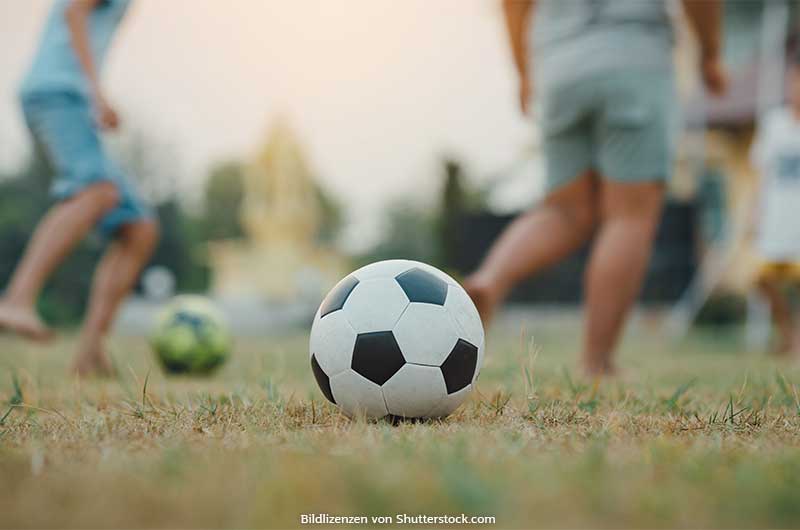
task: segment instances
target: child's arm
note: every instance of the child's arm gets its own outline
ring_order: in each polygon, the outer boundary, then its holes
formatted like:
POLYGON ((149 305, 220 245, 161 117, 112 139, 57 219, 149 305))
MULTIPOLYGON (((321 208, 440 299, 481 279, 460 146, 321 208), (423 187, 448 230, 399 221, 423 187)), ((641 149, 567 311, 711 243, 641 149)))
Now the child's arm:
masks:
POLYGON ((527 43, 526 39, 530 22, 531 15, 535 7, 535 0, 504 0, 503 5, 506 23, 514 61, 520 80, 520 102, 523 113, 528 114, 528 104, 531 94, 529 71, 527 43))
POLYGON ((726 71, 722 61, 721 47, 722 39, 722 13, 723 5, 720 0, 683 0, 684 10, 695 32, 700 45, 701 61, 701 71, 706 88, 714 95, 719 96, 725 93, 728 84, 726 71))
POLYGON ((103 128, 114 129, 120 124, 117 114, 107 101, 102 90, 94 59, 92 54, 88 28, 88 21, 92 11, 100 4, 102 0, 72 0, 65 10, 65 16, 71 37, 71 43, 83 71, 87 78, 96 112, 99 125, 103 128))

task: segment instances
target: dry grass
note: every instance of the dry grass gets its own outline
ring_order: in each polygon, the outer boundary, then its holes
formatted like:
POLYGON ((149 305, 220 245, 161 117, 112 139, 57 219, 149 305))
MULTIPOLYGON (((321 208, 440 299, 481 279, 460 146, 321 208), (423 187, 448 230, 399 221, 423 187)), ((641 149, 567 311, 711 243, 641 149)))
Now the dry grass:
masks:
POLYGON ((297 527, 301 513, 358 514, 476 514, 497 516, 497 527, 791 527, 800 525, 800 398, 795 384, 800 374, 795 366, 739 352, 732 339, 697 337, 676 347, 645 336, 631 337, 624 352, 625 380, 593 387, 573 377, 574 330, 550 325, 536 338, 540 353, 535 355, 525 334, 508 340, 496 335, 476 395, 452 417, 443 422, 399 425, 346 420, 322 400, 309 373, 304 336, 239 343, 235 358, 221 373, 209 380, 164 379, 141 340, 118 339, 115 356, 122 373, 119 381, 79 383, 64 376, 70 341, 42 350, 10 340, 0 341, 0 527, 297 527))

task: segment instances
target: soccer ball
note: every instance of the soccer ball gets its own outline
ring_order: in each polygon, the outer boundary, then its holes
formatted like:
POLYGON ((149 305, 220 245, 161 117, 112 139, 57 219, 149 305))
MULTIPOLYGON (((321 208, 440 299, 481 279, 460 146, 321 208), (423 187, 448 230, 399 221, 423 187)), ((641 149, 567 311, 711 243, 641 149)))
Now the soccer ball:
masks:
POLYGON ((221 365, 229 355, 232 340, 223 316, 209 300, 201 296, 183 295, 174 298, 158 316, 154 332, 151 339, 153 348, 161 364, 168 373, 208 374, 221 365))
POLYGON ((407 418, 444 417, 454 411, 467 397, 480 371, 484 353, 484 332, 478 312, 468 295, 458 283, 440 270, 426 264, 408 260, 391 260, 370 264, 354 272, 339 282, 324 299, 314 319, 310 341, 310 360, 313 373, 323 394, 350 416, 362 414, 370 418, 389 416, 407 418))

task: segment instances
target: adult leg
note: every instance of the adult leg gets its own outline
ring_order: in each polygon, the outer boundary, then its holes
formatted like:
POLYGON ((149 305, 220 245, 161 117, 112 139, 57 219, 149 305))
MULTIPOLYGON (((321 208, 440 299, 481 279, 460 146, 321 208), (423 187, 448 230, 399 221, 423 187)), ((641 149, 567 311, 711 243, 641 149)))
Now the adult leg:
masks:
POLYGON ((789 353, 792 349, 794 338, 794 329, 790 304, 787 299, 781 291, 779 283, 773 278, 765 277, 758 281, 758 289, 767 300, 769 305, 773 324, 776 326, 778 334, 778 341, 773 350, 774 354, 784 355, 789 353))
POLYGON ((515 220, 505 231, 493 247, 478 270, 465 280, 465 288, 475 303, 485 324, 489 322, 495 309, 517 282, 559 261, 577 249, 589 239, 593 232, 596 219, 595 211, 597 181, 593 172, 588 171, 571 183, 556 190, 545 199, 542 204, 515 220))
POLYGON ((121 226, 117 238, 108 249, 99 264, 95 273, 89 302, 89 306, 79 342, 79 349, 74 362, 74 371, 80 375, 96 374, 101 375, 111 375, 112 367, 104 349, 104 340, 121 301, 130 291, 141 270, 152 254, 158 239, 158 226, 154 220, 142 220, 121 226))
POLYGON ((108 182, 102 182, 90 186, 72 198, 58 204, 51 209, 37 227, 0 303, 0 328, 11 330, 32 339, 46 339, 52 334, 38 316, 35 307, 36 300, 46 280, 74 247, 105 214, 116 206, 119 197, 115 184, 108 182))
POLYGON ((603 181, 600 186, 600 227, 595 240, 585 278, 586 318, 586 330, 583 361, 586 372, 590 375, 600 375, 613 373, 612 355, 627 316, 640 290, 651 254, 653 242, 660 217, 664 193, 664 185, 658 182, 626 183, 603 181))

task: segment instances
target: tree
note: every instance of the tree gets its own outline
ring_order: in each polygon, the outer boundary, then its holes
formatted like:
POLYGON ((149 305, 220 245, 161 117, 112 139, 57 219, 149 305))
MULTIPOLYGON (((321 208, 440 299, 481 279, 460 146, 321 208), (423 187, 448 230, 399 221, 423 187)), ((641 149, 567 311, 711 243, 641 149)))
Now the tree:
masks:
POLYGON ((223 239, 239 238, 244 234, 240 219, 240 211, 244 194, 244 169, 242 163, 230 161, 218 165, 212 168, 207 181, 205 190, 203 223, 204 227, 202 238, 208 241, 223 239))

